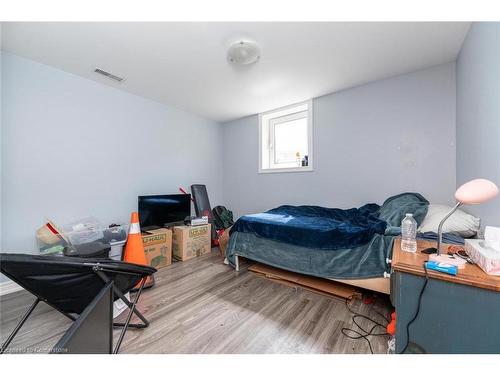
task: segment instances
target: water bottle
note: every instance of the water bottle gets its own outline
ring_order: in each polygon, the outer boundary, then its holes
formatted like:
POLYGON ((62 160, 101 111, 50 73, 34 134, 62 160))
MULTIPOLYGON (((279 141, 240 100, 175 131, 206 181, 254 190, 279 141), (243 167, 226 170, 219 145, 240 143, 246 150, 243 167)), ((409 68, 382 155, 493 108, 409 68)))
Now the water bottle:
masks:
POLYGON ((412 213, 407 213, 401 224, 402 239, 401 244, 401 250, 409 252, 416 252, 417 248, 416 237, 417 227, 417 223, 413 217, 412 213))

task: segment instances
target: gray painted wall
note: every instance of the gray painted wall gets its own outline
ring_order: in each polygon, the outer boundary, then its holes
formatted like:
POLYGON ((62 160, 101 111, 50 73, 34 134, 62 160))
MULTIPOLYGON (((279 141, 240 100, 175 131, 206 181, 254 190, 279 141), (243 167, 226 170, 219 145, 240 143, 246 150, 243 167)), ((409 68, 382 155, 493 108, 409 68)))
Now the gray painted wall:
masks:
MULTIPOLYGON (((500 185, 500 22, 493 23, 482 22, 473 24, 465 40, 457 61, 457 186, 471 179, 481 177, 490 179, 500 185)), ((478 206, 470 206, 465 209, 482 218, 482 224, 500 226, 500 197, 478 206)))
POLYGON ((373 201, 381 203, 386 197, 404 191, 420 191, 433 202, 451 202, 455 184, 455 64, 451 63, 362 86, 314 99, 314 172, 258 174, 258 118, 253 116, 222 125, 5 52, 2 56, 3 122, 2 149, 3 251, 35 252, 34 233, 47 215, 58 223, 93 214, 104 222, 127 221, 130 211, 136 208, 136 197, 141 194, 176 193, 179 186, 187 187, 192 183, 206 183, 209 187, 212 205, 224 204, 234 210, 236 215, 260 211, 285 203, 350 207, 373 201))
POLYGON ((452 203, 456 180, 455 171, 455 117, 456 113, 455 78, 455 62, 365 85, 314 99, 314 172, 258 174, 258 116, 252 116, 224 124, 224 198, 227 206, 235 212, 236 216, 268 209, 283 204, 314 204, 326 206, 349 207, 371 202, 381 202, 391 195, 406 191, 419 191, 432 202, 452 203))
POLYGON ((0 21, 0 252, 2 249, 2 220, 3 206, 2 204, 3 200, 2 187, 3 183, 2 174, 3 173, 2 162, 3 157, 2 154, 2 133, 3 125, 2 127, 3 111, 2 86, 2 52, 3 54, 2 47, 2 24, 0 21))
POLYGON ((4 52, 2 56, 3 82, 3 137, 2 141, 3 193, 3 250, 15 252, 35 252, 35 232, 47 216, 60 223, 92 215, 107 223, 114 221, 128 222, 131 211, 137 208, 137 196, 143 194, 178 193, 178 186, 188 187, 193 183, 208 184, 212 204, 222 203, 222 176, 221 125, 170 107, 4 52))

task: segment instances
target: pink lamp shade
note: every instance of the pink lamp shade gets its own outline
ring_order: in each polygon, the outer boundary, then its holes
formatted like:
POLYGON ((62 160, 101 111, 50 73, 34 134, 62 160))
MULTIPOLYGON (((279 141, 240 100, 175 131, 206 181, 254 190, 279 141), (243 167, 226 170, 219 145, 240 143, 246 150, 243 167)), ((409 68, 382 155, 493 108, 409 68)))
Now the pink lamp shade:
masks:
POLYGON ((464 184, 457 189, 455 195, 455 199, 459 202, 463 204, 479 204, 487 201, 493 198, 498 194, 499 190, 496 184, 486 179, 474 179, 464 184))

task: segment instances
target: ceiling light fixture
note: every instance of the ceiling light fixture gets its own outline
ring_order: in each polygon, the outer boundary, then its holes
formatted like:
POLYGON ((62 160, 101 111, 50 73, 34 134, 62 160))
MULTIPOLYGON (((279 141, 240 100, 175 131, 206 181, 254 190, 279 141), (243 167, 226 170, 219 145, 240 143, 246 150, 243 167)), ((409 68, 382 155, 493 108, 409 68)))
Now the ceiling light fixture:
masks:
POLYGON ((257 43, 252 42, 248 41, 239 41, 230 45, 227 54, 227 58, 230 63, 237 65, 247 65, 252 64, 256 62, 260 59, 260 55, 261 51, 257 43))

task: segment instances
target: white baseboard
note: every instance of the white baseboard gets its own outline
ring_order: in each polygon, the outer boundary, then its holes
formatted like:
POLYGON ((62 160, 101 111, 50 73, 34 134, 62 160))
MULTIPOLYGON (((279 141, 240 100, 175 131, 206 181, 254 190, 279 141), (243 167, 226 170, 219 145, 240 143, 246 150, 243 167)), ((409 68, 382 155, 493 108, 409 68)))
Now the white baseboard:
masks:
POLYGON ((12 281, 6 281, 1 283, 0 284, 0 296, 6 295, 19 291, 24 289, 16 283, 12 281))

